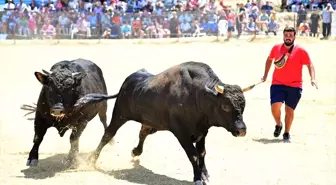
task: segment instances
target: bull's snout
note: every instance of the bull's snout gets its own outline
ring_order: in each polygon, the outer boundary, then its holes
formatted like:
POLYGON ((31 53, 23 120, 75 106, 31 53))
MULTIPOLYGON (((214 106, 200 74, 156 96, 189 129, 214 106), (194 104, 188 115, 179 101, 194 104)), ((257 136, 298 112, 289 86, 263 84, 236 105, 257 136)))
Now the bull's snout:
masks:
POLYGON ((238 137, 244 137, 246 135, 246 131, 247 129, 245 124, 243 123, 236 123, 235 126, 235 128, 233 132, 232 131, 233 136, 238 137))
POLYGON ((63 105, 60 103, 58 103, 54 105, 50 110, 50 114, 55 117, 63 117, 65 115, 65 111, 63 105))
POLYGON ((238 137, 244 137, 246 134, 246 129, 237 129, 235 132, 235 136, 238 137))

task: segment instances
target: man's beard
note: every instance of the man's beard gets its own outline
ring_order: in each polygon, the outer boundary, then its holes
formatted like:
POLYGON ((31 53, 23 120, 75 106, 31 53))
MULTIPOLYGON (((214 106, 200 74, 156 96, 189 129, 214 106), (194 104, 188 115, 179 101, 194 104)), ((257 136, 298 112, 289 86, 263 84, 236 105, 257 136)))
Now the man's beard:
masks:
POLYGON ((289 39, 285 40, 284 39, 284 43, 286 46, 290 46, 293 45, 294 41, 293 39, 292 43, 289 39))

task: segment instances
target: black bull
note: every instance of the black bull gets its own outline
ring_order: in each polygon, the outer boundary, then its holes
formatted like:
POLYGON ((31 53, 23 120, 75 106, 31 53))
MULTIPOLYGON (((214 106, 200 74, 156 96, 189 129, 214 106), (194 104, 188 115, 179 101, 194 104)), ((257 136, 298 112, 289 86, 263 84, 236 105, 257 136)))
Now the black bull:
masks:
MULTIPOLYGON (((205 147, 205 140, 209 128, 213 126, 223 127, 233 134, 233 136, 245 136, 246 132, 246 126, 243 120, 243 114, 245 106, 245 98, 243 93, 253 88, 255 85, 242 89, 237 85, 224 84, 217 76, 209 66, 203 63, 193 62, 186 62, 168 69, 156 75, 148 73, 145 69, 139 70, 128 76, 123 83, 119 91, 115 104, 111 121, 104 134, 96 150, 91 154, 89 158, 92 163, 95 163, 99 156, 102 149, 114 136, 119 128, 129 120, 140 122, 142 125, 139 135, 139 143, 132 151, 132 156, 140 156, 143 150, 143 145, 147 136, 161 130, 169 130, 174 134, 185 151, 193 167, 195 184, 207 183, 209 175, 204 160, 206 152, 205 147), (196 142, 196 147, 192 144, 196 142)), ((78 100, 75 108, 116 97, 98 94, 88 94, 78 100)))
POLYGON ((107 96, 107 90, 101 69, 91 61, 82 59, 77 59, 72 61, 62 61, 55 64, 51 67, 50 72, 43 70, 43 73, 35 72, 35 75, 37 79, 43 86, 40 93, 36 108, 32 111, 35 112, 34 126, 35 136, 34 134, 33 146, 29 154, 27 162, 27 166, 36 165, 38 161, 38 153, 39 147, 48 128, 55 127, 58 131, 61 137, 62 137, 69 128, 73 130, 70 136, 70 142, 71 146, 67 160, 68 160, 69 164, 74 164, 79 149, 79 139, 87 124, 91 120, 98 114, 105 129, 107 127, 106 120, 107 102, 102 100, 117 97, 115 96, 107 96))
POLYGON ((115 135, 119 128, 129 120, 140 122, 142 125, 139 135, 139 140, 138 144, 132 151, 132 156, 140 156, 143 150, 144 143, 147 136, 161 130, 169 130, 174 134, 185 151, 192 165, 194 174, 194 181, 197 185, 202 183, 206 184, 209 176, 205 165, 204 158, 206 153, 205 146, 205 140, 209 128, 213 126, 223 127, 233 134, 233 136, 245 136, 246 132, 246 126, 243 120, 243 114, 245 106, 245 98, 243 93, 253 88, 255 85, 242 89, 237 85, 223 84, 217 76, 209 66, 203 63, 193 62, 186 62, 170 68, 156 75, 151 74, 144 69, 139 70, 128 76, 123 83, 118 94, 113 111, 111 122, 105 131, 97 148, 89 157, 89 161, 95 163, 99 156, 102 149, 115 135), (196 147, 192 144, 196 142, 196 147))

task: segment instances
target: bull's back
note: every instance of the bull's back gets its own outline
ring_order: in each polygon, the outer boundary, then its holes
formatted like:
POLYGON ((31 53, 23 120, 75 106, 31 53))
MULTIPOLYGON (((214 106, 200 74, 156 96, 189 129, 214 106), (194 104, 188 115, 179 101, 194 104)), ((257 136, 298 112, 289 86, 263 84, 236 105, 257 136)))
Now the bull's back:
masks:
POLYGON ((115 107, 121 111, 122 111, 124 116, 128 115, 130 119, 134 119, 138 121, 140 121, 138 115, 139 117, 141 113, 145 111, 146 112, 145 108, 147 107, 150 109, 151 105, 147 102, 152 100, 150 99, 154 93, 149 91, 148 91, 147 87, 147 83, 149 79, 154 75, 150 73, 148 73, 145 69, 141 69, 129 75, 125 80, 122 85, 120 89, 118 98, 117 98, 115 107))
POLYGON ((126 113, 131 116, 127 118, 149 125, 158 129, 162 129, 167 128, 168 124, 169 116, 175 112, 188 113, 189 106, 183 106, 194 102, 188 101, 193 98, 189 96, 188 90, 183 85, 184 82, 180 73, 176 73, 175 78, 165 76, 161 76, 163 73, 155 75, 142 71, 137 71, 129 76, 125 81, 119 95, 116 105, 125 108, 125 105, 128 105, 126 113))

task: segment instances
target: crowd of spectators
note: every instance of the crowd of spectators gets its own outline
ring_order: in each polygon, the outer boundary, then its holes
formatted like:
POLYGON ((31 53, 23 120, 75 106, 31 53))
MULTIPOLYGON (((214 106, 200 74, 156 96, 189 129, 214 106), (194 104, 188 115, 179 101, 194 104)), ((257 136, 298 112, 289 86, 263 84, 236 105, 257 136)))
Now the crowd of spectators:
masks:
POLYGON ((303 5, 305 9, 317 10, 321 10, 325 8, 329 2, 333 9, 336 9, 336 0, 289 0, 288 4, 287 1, 288 0, 282 0, 282 9, 287 9, 287 11, 294 12, 298 12, 301 6, 302 5, 303 5))
MULTIPOLYGON (((277 34, 279 26, 277 13, 270 1, 266 0, 261 6, 254 0, 249 0, 245 3, 238 3, 233 7, 225 5, 224 0, 106 0, 77 0, 49 0, 36 2, 33 0, 29 4, 25 4, 22 0, 16 3, 11 0, 6 0, 0 21, 0 34, 11 36, 15 35, 31 39, 39 38, 43 39, 60 37, 73 38, 150 38, 185 37, 193 37, 209 35, 226 35, 228 41, 233 33, 239 38, 243 34, 277 34)), ((315 7, 312 3, 317 1, 294 0, 289 6, 290 10, 298 12, 298 16, 297 27, 301 34, 307 33, 312 36, 318 35, 319 29, 314 30, 315 20, 319 22, 322 14, 323 26, 323 35, 325 39, 330 32, 331 27, 324 24, 327 14, 323 14, 323 11, 332 12, 332 4, 328 1, 326 4, 322 3, 315 7), (316 13, 317 17, 312 16, 308 17, 306 9, 311 10, 313 6, 317 9, 321 6, 322 13, 316 13), (331 9, 325 10, 330 5, 331 9)))

